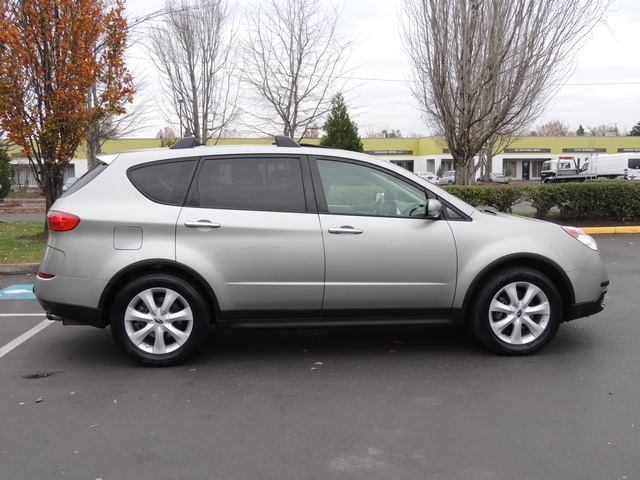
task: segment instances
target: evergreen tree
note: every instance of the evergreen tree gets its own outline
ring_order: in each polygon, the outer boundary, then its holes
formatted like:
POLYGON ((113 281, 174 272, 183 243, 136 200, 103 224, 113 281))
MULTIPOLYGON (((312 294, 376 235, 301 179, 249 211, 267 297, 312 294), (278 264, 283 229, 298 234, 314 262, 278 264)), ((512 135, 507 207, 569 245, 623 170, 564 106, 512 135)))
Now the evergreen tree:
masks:
POLYGON ((5 148, 0 147, 0 199, 5 198, 11 190, 12 183, 14 171, 13 167, 10 163, 10 157, 8 153, 5 148))
POLYGON ((585 131, 582 125, 579 125, 579 127, 576 132, 576 135, 579 136, 584 136, 585 132, 585 131))
POLYGON ((357 125, 350 120, 342 93, 337 93, 332 99, 332 109, 323 127, 325 134, 320 141, 320 145, 360 152, 363 152, 363 145, 359 135, 357 125))
POLYGON ((638 122, 632 129, 629 134, 629 136, 640 136, 640 122, 638 122))

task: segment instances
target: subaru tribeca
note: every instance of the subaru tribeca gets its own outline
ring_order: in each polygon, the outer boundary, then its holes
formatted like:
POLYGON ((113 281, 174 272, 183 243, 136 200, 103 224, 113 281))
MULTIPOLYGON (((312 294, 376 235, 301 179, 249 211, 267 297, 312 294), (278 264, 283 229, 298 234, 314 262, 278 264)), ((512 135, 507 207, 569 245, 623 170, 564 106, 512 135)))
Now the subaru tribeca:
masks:
POLYGON ((102 156, 102 164, 74 183, 48 212, 49 239, 33 289, 49 318, 68 324, 84 324, 102 328, 110 326, 115 342, 128 356, 147 366, 167 366, 184 360, 202 345, 209 329, 284 328, 346 326, 467 325, 486 348, 503 355, 524 355, 538 351, 551 340, 562 322, 601 312, 608 281, 594 240, 579 229, 474 208, 427 181, 395 165, 364 154, 297 144, 286 137, 277 137, 274 146, 196 146, 187 138, 170 148, 102 156))

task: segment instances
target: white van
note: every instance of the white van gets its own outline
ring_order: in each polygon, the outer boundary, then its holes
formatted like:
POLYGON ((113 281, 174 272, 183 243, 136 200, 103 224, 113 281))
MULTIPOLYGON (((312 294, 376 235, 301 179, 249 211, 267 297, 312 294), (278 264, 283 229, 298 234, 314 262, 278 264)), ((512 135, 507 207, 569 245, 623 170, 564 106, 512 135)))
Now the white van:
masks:
POLYGON ((599 177, 640 179, 640 152, 636 153, 625 153, 595 156, 585 161, 580 170, 581 174, 595 175, 599 177))

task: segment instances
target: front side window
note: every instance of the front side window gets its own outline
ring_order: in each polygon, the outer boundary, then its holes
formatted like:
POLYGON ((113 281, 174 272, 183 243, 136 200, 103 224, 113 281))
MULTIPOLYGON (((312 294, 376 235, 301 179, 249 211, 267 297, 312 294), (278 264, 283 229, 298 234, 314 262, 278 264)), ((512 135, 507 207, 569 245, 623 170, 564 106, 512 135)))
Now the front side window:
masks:
POLYGON ((300 162, 298 158, 270 158, 224 158, 204 160, 195 182, 189 198, 189 205, 207 208, 289 212, 306 212, 306 206, 300 162))
POLYGON ((403 217, 417 216, 424 213, 424 207, 426 203, 426 194, 423 190, 381 170, 359 164, 329 160, 318 160, 317 163, 329 213, 355 215, 365 215, 403 217))

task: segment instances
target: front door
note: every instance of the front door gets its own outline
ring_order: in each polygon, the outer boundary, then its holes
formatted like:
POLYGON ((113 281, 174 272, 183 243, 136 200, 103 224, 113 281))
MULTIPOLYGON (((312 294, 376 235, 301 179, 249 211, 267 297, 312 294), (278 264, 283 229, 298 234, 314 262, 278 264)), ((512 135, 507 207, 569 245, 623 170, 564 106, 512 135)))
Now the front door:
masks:
POLYGON ((402 311, 418 314, 448 313, 452 305, 456 282, 457 258, 453 236, 447 221, 426 219, 417 215, 424 211, 426 195, 423 189, 401 178, 367 165, 332 159, 317 159, 317 174, 320 178, 322 191, 326 200, 326 212, 319 214, 324 243, 326 268, 323 314, 351 314, 365 313, 379 315, 402 311))

